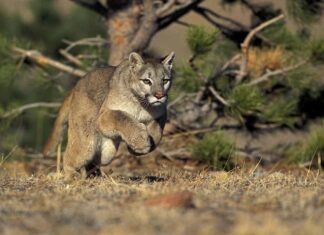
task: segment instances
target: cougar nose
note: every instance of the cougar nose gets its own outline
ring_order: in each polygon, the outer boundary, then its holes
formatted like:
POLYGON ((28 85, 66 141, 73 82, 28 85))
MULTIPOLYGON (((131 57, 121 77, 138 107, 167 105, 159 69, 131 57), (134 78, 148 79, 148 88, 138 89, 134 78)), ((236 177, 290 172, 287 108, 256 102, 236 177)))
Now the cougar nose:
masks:
POLYGON ((160 99, 163 97, 164 97, 164 96, 163 92, 157 92, 153 95, 157 98, 160 99))

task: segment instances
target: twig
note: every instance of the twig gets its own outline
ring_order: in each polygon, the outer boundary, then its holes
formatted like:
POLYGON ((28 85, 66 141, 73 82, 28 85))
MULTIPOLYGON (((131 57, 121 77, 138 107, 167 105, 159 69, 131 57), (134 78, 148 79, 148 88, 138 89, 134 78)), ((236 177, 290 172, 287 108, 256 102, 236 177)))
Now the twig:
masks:
POLYGON ((213 128, 208 128, 193 130, 179 133, 166 135, 168 137, 177 137, 185 135, 195 135, 197 134, 210 132, 215 131, 219 129, 218 127, 211 127, 213 128))
POLYGON ((203 85, 197 94, 195 100, 196 103, 199 103, 204 96, 204 95, 209 89, 210 84, 222 75, 229 67, 232 64, 237 60, 238 60, 241 55, 240 54, 236 54, 222 66, 222 68, 216 71, 213 76, 206 80, 204 86, 203 85))
POLYGON ((13 47, 12 50, 17 53, 21 54, 23 57, 27 58, 41 66, 50 66, 75 76, 79 77, 83 77, 86 73, 85 71, 69 66, 54 60, 43 55, 39 52, 34 50, 25 50, 21 48, 15 47, 13 47))
POLYGON ((228 106, 226 107, 230 106, 230 103, 217 92, 214 87, 210 86, 208 86, 209 91, 213 94, 213 96, 225 106, 228 106))
POLYGON ((259 84, 268 80, 270 77, 283 74, 289 72, 298 68, 302 66, 307 63, 308 63, 309 60, 307 59, 308 60, 304 60, 299 63, 288 67, 283 69, 279 69, 274 71, 269 71, 265 73, 265 74, 258 78, 253 80, 245 85, 250 86, 251 86, 259 84))
POLYGON ((68 51, 69 51, 75 47, 78 46, 103 46, 107 44, 107 40, 104 39, 99 36, 95 37, 87 38, 84 38, 80 40, 74 41, 64 40, 62 41, 66 43, 70 46, 68 46, 63 50, 68 51))
POLYGON ((27 110, 37 108, 57 108, 61 106, 61 103, 56 103, 40 102, 36 102, 38 103, 33 103, 27 104, 15 109, 11 110, 0 115, 0 119, 3 119, 8 118, 12 116, 16 116, 22 113, 27 110))
POLYGON ((248 58, 249 48, 252 38, 259 32, 265 28, 271 25, 284 18, 284 16, 285 15, 281 14, 280 15, 272 19, 265 22, 264 22, 250 31, 241 45, 242 55, 242 59, 240 67, 240 71, 237 77, 237 82, 240 82, 247 74, 248 58))
POLYGON ((0 162, 0 168, 4 163, 16 150, 18 146, 16 146, 18 145, 14 146, 8 154, 4 157, 3 156, 0 162))
POLYGON ((71 54, 65 50, 64 49, 60 49, 59 52, 62 56, 64 56, 67 60, 71 62, 77 66, 80 66, 80 68, 83 64, 79 59, 71 54))

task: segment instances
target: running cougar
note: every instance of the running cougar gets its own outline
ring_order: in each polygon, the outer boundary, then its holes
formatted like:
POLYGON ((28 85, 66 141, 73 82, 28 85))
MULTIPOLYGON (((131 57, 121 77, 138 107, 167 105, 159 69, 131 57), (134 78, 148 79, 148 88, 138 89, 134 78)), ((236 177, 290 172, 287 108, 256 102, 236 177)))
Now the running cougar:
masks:
POLYGON ((77 176, 85 177, 90 165, 108 165, 116 153, 121 141, 126 142, 130 151, 138 155, 145 154, 155 149, 161 138, 166 119, 166 110, 167 94, 171 85, 171 73, 174 56, 174 51, 161 60, 144 59, 138 54, 134 52, 117 67, 110 67, 94 70, 78 81, 76 85, 65 99, 60 109, 51 135, 42 153, 46 156, 53 154, 64 133, 65 127, 68 126, 68 141, 63 160, 64 173, 69 178, 77 176))

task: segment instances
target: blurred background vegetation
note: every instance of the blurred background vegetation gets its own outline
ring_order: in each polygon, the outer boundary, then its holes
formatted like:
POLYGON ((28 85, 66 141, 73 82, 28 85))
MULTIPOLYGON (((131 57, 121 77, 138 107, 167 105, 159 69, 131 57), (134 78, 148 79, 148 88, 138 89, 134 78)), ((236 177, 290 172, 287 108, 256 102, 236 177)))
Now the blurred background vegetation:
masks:
MULTIPOLYGON (((314 31, 314 27, 322 26, 322 1, 294 0, 286 0, 283 8, 275 7, 270 0, 259 4, 255 1, 230 0, 214 1, 207 1, 206 8, 225 9, 226 17, 233 19, 238 28, 221 25, 217 21, 209 20, 208 27, 197 24, 182 22, 180 27, 185 29, 185 40, 177 39, 176 44, 186 44, 189 50, 183 53, 176 53, 178 57, 175 69, 175 79, 170 98, 171 104, 181 96, 188 97, 170 107, 170 123, 176 123, 178 130, 184 131, 217 127, 217 131, 213 133, 193 135, 195 139, 187 148, 195 160, 206 163, 216 169, 230 169, 236 164, 234 156, 239 152, 255 154, 246 142, 242 145, 242 139, 261 139, 260 134, 265 133, 270 135, 276 131, 285 139, 287 129, 291 134, 303 132, 300 139, 293 139, 279 151, 275 151, 278 146, 273 147, 276 158, 291 163, 305 163, 319 167, 323 166, 324 139, 322 119, 324 114, 324 38, 322 33, 314 31), (283 12, 288 12, 287 17, 295 26, 287 26, 287 21, 278 21, 257 34, 251 43, 248 56, 247 73, 241 81, 232 72, 240 66, 240 60, 235 60, 225 72, 219 73, 226 62, 241 52, 240 46, 251 29, 283 12), (233 11, 238 7, 250 9, 250 22, 248 26, 242 26, 233 11), (205 92, 199 100, 192 100, 206 84, 218 92, 226 102, 216 99, 212 92, 205 92), (264 81, 254 82, 266 75, 264 81), (238 133, 244 133, 243 137, 237 138, 238 133), (314 126, 309 131, 308 126, 314 126)), ((37 108, 5 117, 6 112, 26 104, 38 102, 61 102, 69 89, 74 85, 78 78, 50 67, 43 67, 13 52, 13 46, 29 50, 36 50, 53 59, 68 64, 72 64, 58 52, 67 46, 66 41, 75 41, 85 38, 101 37, 105 40, 107 30, 106 23, 98 14, 80 6, 70 7, 63 12, 52 0, 31 0, 25 5, 32 17, 27 19, 17 12, 8 12, 5 4, 0 9, 0 99, 0 156, 6 156, 14 147, 18 146, 11 158, 25 159, 26 154, 39 152, 51 130, 57 109, 49 108, 37 108)), ((109 53, 106 45, 89 47, 84 46, 74 48, 72 53, 94 56, 82 62, 81 69, 87 71, 99 66, 106 66, 109 53)), ((158 42, 153 40, 153 44, 145 50, 146 55, 158 56, 162 49, 153 47, 163 44, 165 50, 174 43, 170 40, 165 42, 162 34, 158 42)), ((197 14, 205 14, 203 7, 195 9, 197 14)))

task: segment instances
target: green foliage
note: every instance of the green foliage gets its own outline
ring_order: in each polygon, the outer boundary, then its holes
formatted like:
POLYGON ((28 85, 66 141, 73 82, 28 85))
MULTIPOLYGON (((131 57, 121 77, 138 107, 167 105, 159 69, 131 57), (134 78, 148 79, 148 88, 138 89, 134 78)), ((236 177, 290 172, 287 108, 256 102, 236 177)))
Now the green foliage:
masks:
POLYGON ((266 29, 262 31, 262 34, 272 42, 279 45, 283 46, 286 50, 292 50, 296 51, 299 50, 304 47, 304 43, 301 37, 299 37, 288 30, 288 29, 285 23, 277 23, 266 29))
POLYGON ((297 101, 295 100, 290 100, 286 97, 282 96, 280 97, 275 99, 268 103, 264 110, 260 115, 262 120, 266 122, 274 123, 284 125, 286 125, 292 128, 296 121, 296 118, 292 116, 296 115, 297 109, 297 101))
POLYGON ((55 1, 48 1, 30 0, 30 9, 33 16, 32 20, 27 22, 17 15, 9 15, 0 8, 0 18, 1 22, 0 29, 0 33, 1 33, 9 38, 17 38, 26 40, 32 42, 34 48, 36 48, 48 55, 58 57, 58 50, 64 46, 62 39, 66 39, 72 41, 87 37, 93 37, 99 35, 104 35, 105 31, 105 25, 100 22, 100 17, 95 13, 81 7, 74 7, 65 15, 61 14, 56 6, 55 1), (83 29, 79 29, 81 25, 83 29))
POLYGON ((197 142, 191 146, 191 151, 193 156, 200 161, 209 165, 215 169, 219 170, 223 169, 224 170, 229 170, 234 168, 233 152, 235 147, 233 142, 226 137, 223 133, 219 132, 218 133, 205 135, 203 139, 197 142))
POLYGON ((316 92, 315 90, 319 88, 321 86, 320 85, 315 83, 318 82, 313 78, 316 78, 316 75, 311 66, 302 66, 304 67, 295 70, 291 72, 286 75, 287 76, 284 81, 285 83, 291 90, 295 95, 298 95, 304 92, 305 90, 310 89, 314 89, 314 90, 314 94, 316 92))
POLYGON ((205 28, 196 26, 189 28, 187 35, 187 40, 189 47, 194 55, 203 55, 210 51, 217 38, 218 34, 218 31, 214 30, 210 32, 208 32, 205 28))
POLYGON ((289 13, 293 18, 293 19, 299 23, 313 23, 313 22, 318 20, 320 16, 321 12, 321 1, 323 0, 287 0, 287 8, 289 13))
POLYGON ((254 114, 260 111, 262 108, 264 104, 264 98, 261 92, 257 87, 252 87, 243 85, 239 85, 235 87, 230 92, 228 96, 228 98, 230 101, 230 105, 227 109, 227 112, 242 122, 244 121, 244 120, 243 116, 248 115, 254 114))
POLYGON ((176 68, 174 83, 174 87, 179 89, 184 92, 197 92, 201 84, 200 80, 197 79, 197 75, 196 74, 192 69, 191 67, 187 66, 183 65, 185 66, 180 66, 176 68))
POLYGON ((309 45, 310 53, 310 57, 313 63, 324 63, 324 39, 319 39, 321 40, 313 40, 309 45))
MULTIPOLYGON (((65 92, 75 82, 72 78, 53 69, 49 69, 43 70, 38 67, 25 64, 12 55, 11 47, 16 46, 28 49, 36 49, 53 58, 59 60, 60 56, 57 50, 65 46, 61 39, 66 39, 72 41, 87 37, 92 37, 105 34, 105 26, 100 20, 102 19, 94 13, 81 7, 76 6, 71 8, 70 12, 61 13, 54 1, 47 1, 31 0, 29 5, 32 17, 27 21, 18 15, 6 13, 5 8, 0 8, 0 81, 0 109, 1 113, 23 105, 29 103, 44 101, 48 101, 53 102, 62 100, 65 92)), ((39 152, 51 129, 56 111, 56 110, 47 109, 30 110, 13 119, 0 120, 0 132, 6 138, 0 140, 0 152, 8 152, 16 145, 25 148, 25 147, 32 148, 39 152)), ((99 54, 98 50, 91 48, 92 51, 81 51, 85 53, 99 54)), ((81 50, 77 48, 73 50, 81 50)))
POLYGON ((322 123, 322 126, 315 129, 311 132, 307 140, 302 144, 298 146, 295 146, 295 152, 294 150, 288 159, 290 162, 301 163, 308 162, 312 161, 313 163, 318 161, 318 157, 319 158, 323 159, 321 160, 323 163, 324 159, 324 126, 322 123))

